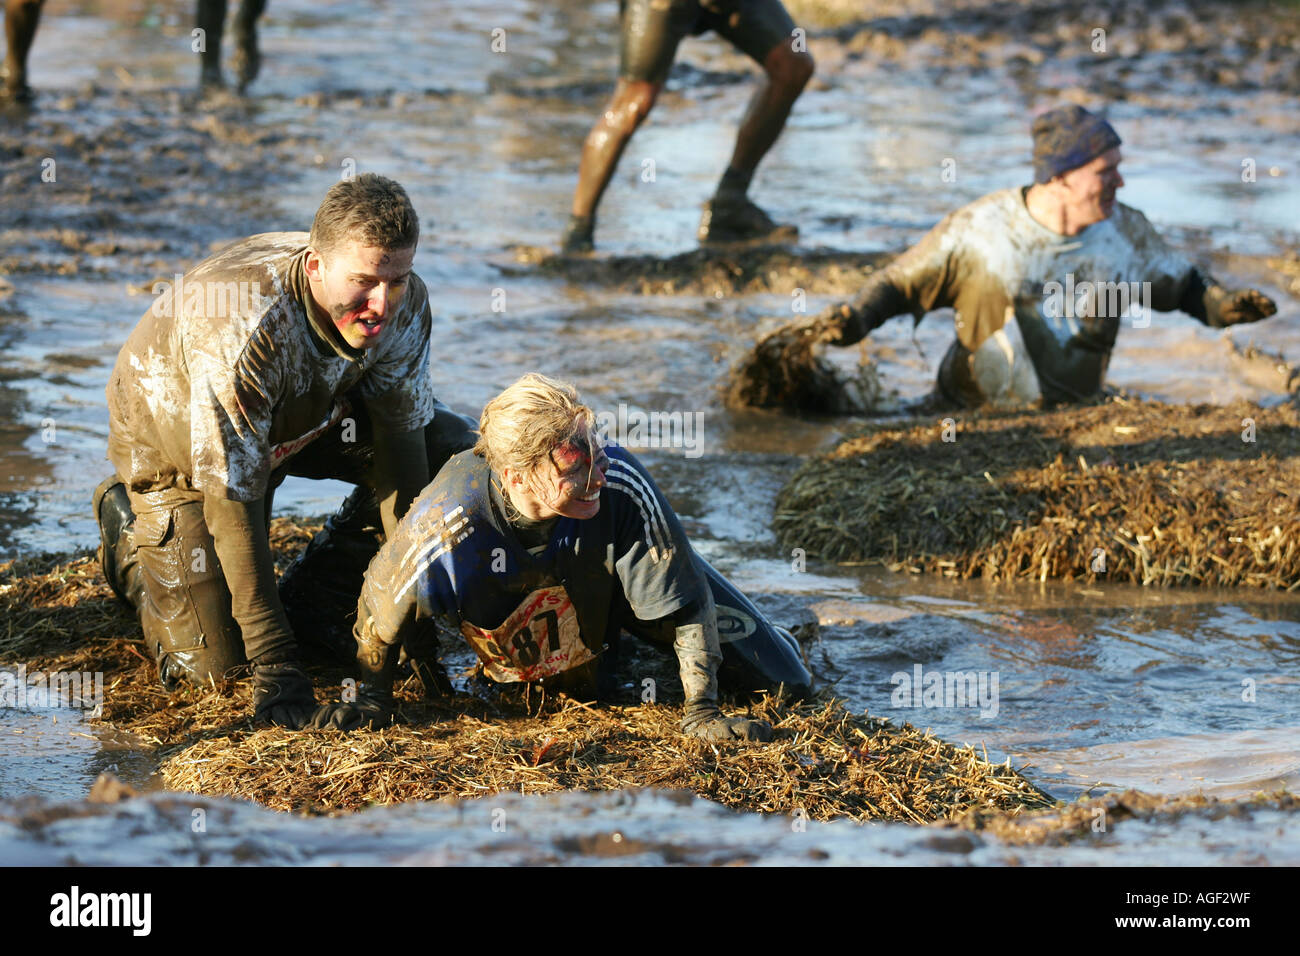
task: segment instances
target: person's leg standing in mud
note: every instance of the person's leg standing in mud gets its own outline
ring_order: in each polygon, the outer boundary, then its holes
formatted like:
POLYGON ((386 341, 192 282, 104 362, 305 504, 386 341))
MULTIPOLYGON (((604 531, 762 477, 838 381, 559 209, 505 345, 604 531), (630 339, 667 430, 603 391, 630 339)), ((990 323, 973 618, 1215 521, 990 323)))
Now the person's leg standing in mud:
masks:
POLYGON ((719 12, 715 31, 762 66, 765 76, 750 102, 740 125, 733 155, 712 199, 705 205, 698 232, 699 241, 735 241, 764 237, 780 230, 798 235, 793 226, 780 227, 746 196, 756 167, 778 139, 792 107, 813 74, 814 62, 805 45, 797 39, 795 23, 778 0, 735 0, 734 9, 729 4, 719 12))
POLYGON ((707 6, 698 0, 674 0, 666 5, 649 0, 625 0, 620 4, 621 22, 620 76, 614 92, 584 145, 570 219, 560 242, 563 252, 584 252, 593 249, 595 212, 627 143, 651 110, 664 84, 682 38, 713 29, 763 66, 766 76, 743 119, 732 161, 721 181, 714 199, 707 203, 699 234, 701 239, 752 238, 772 232, 777 226, 745 197, 756 166, 778 137, 791 107, 811 75, 814 64, 807 52, 794 50, 794 24, 778 0, 716 0, 707 6))
POLYGON ((43 0, 7 0, 5 7, 5 30, 7 47, 6 52, 4 94, 11 102, 24 103, 31 102, 32 92, 27 82, 27 60, 38 26, 43 0))
MULTIPOLYGON (((236 44, 234 63, 238 91, 242 94, 260 72, 260 54, 255 23, 265 10, 267 0, 242 0, 234 17, 233 33, 236 44)), ((201 61, 200 86, 206 88, 220 88, 224 86, 221 64, 221 51, 228 0, 197 0, 196 26, 204 32, 205 45, 201 61)))

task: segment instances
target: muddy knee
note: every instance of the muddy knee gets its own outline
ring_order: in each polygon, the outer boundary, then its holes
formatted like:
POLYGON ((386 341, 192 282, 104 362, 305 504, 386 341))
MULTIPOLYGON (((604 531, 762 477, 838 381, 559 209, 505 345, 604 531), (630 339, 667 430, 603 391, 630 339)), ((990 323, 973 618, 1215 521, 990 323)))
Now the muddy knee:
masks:
POLYGON ((783 42, 770 53, 764 65, 770 80, 774 85, 794 95, 802 91, 814 73, 815 65, 812 56, 806 52, 796 52, 783 42))
POLYGON ((630 137, 646 118, 653 107, 658 95, 658 85, 649 82, 637 81, 624 81, 616 91, 603 116, 603 125, 624 138, 630 137))

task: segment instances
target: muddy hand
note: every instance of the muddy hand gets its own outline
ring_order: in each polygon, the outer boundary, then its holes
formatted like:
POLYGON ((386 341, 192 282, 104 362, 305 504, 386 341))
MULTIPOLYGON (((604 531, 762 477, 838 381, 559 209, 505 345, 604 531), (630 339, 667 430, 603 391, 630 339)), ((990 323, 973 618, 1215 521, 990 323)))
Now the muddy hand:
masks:
POLYGON ((741 718, 726 718, 712 701, 696 701, 687 703, 681 729, 683 733, 714 742, 732 740, 759 741, 771 741, 772 729, 768 722, 741 718))
POLYGON ((306 725, 313 729, 334 729, 349 731, 365 728, 375 730, 387 727, 393 720, 394 703, 391 696, 362 690, 355 703, 334 702, 321 705, 310 718, 306 725))
POLYGON ((296 662, 282 662, 271 664, 254 664, 253 671, 254 722, 267 722, 292 729, 301 729, 311 717, 317 705, 311 680, 296 662))
POLYGON ((863 338, 865 333, 856 319, 850 306, 845 302, 829 308, 818 316, 814 323, 813 328, 818 337, 818 341, 834 346, 841 347, 855 344, 863 338))
POLYGON ((1234 325, 1259 321, 1276 313, 1276 304, 1259 290, 1247 289, 1227 293, 1220 307, 1220 315, 1225 325, 1234 325))

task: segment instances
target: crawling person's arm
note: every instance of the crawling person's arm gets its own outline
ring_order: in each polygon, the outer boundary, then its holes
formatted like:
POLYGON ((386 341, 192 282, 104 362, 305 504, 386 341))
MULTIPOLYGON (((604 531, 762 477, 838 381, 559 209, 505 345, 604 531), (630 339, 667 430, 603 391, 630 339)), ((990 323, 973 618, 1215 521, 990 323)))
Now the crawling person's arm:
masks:
POLYGON ((767 742, 772 736, 772 727, 766 721, 724 717, 717 703, 717 671, 722 660, 715 607, 710 590, 705 581, 704 598, 677 612, 670 619, 675 629, 674 650, 678 659, 680 675, 686 698, 681 730, 685 733, 712 741, 736 739, 767 742))
POLYGON ((310 718, 316 706, 311 680, 300 667, 298 646, 278 595, 273 562, 268 539, 263 498, 243 503, 208 494, 203 501, 204 516, 232 599, 232 614, 241 629, 246 655, 252 665, 254 719, 298 729, 310 718))
POLYGON ((431 562, 430 556, 445 529, 440 506, 419 502, 410 509, 370 563, 362 588, 353 633, 357 643, 357 668, 359 685, 355 700, 327 703, 318 708, 308 725, 316 729, 334 728, 348 731, 365 726, 376 728, 390 724, 395 708, 392 692, 397 665, 404 639, 417 625, 421 578, 431 562))
POLYGON ((1145 252, 1142 271, 1150 292, 1149 307, 1158 311, 1183 311, 1211 328, 1220 328, 1259 321, 1276 313, 1276 305, 1268 296, 1256 289, 1229 290, 1166 244, 1143 214, 1125 207, 1122 211, 1121 228, 1128 232, 1134 248, 1145 252))
POLYGON ((819 315, 827 329, 822 339, 831 345, 842 346, 854 344, 894 316, 909 313, 920 319, 925 313, 955 304, 958 287, 956 251, 959 247, 965 220, 959 211, 948 216, 930 230, 922 240, 902 253, 885 268, 874 273, 851 301, 830 306, 819 315))
POLYGON ((792 410, 837 413, 862 410, 843 392, 843 384, 820 353, 825 345, 845 346, 854 344, 896 314, 910 313, 919 318, 930 310, 954 304, 959 290, 960 248, 966 218, 958 210, 934 227, 920 243, 904 252, 886 268, 872 275, 852 301, 833 305, 810 319, 802 318, 763 336, 730 372, 726 402, 733 407, 784 407, 792 410))

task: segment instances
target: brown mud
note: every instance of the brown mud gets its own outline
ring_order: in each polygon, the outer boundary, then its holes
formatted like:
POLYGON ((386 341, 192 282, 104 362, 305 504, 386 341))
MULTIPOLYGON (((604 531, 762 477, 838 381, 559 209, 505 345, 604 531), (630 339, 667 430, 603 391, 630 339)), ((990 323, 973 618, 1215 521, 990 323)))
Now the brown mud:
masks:
POLYGON ((857 291, 869 275, 892 258, 891 254, 802 248, 782 245, 758 244, 750 246, 704 247, 664 258, 646 255, 604 257, 560 254, 542 247, 522 246, 514 248, 515 261, 533 268, 501 264, 498 269, 507 276, 538 273, 582 286, 597 285, 643 295, 686 295, 727 296, 769 293, 786 294, 799 290, 815 295, 849 295, 857 291))
MULTIPOLYGON (((713 745, 679 733, 680 707, 669 692, 660 703, 625 702, 598 707, 520 687, 501 694, 423 699, 416 679, 407 680, 397 691, 403 723, 377 732, 296 732, 251 726, 249 681, 232 679, 213 687, 167 691, 159 685, 132 614, 112 597, 92 556, 36 558, 0 566, 0 615, 7 623, 0 641, 0 663, 25 663, 31 671, 98 671, 104 673, 104 721, 141 739, 156 750, 163 784, 170 789, 250 798, 273 808, 329 812, 416 799, 475 796, 502 791, 610 790, 639 787, 685 789, 739 810, 790 813, 800 809, 813 819, 932 821, 975 809, 1014 813, 1055 803, 1007 765, 993 765, 969 747, 957 748, 913 727, 851 713, 831 697, 797 705, 774 697, 725 707, 769 719, 776 730, 771 745, 713 745)), ((273 524, 273 547, 281 568, 311 530, 279 518, 273 524)), ((335 667, 311 669, 321 693, 337 699, 345 672, 335 667)))
POLYGON ((1126 790, 1052 809, 1012 815, 974 810, 940 826, 972 829, 996 837, 1004 843, 1020 846, 1065 845, 1090 842, 1102 843, 1117 824, 1132 820, 1167 825, 1187 817, 1209 824, 1226 818, 1249 819, 1259 811, 1273 809, 1291 813, 1300 812, 1300 798, 1284 791, 1270 794, 1262 793, 1238 800, 1222 800, 1201 795, 1165 797, 1134 790, 1126 790))
POLYGON ((789 9, 797 21, 809 24, 811 37, 834 36, 847 62, 863 61, 882 69, 928 60, 965 73, 1008 72, 1031 98, 1074 97, 1080 89, 1059 84, 1059 77, 1071 68, 1086 71, 1088 91, 1108 99, 1163 104, 1175 95, 1173 88, 1182 84, 1241 91, 1300 92, 1300 6, 1275 0, 1154 0, 1142 4, 1048 0, 874 0, 867 16, 859 0, 790 0, 789 9))
POLYGON ((852 434, 829 453, 805 463, 778 495, 773 525, 784 546, 839 562, 882 564, 893 569, 968 577, 1127 581, 1144 585, 1220 585, 1292 590, 1300 589, 1300 411, 1292 401, 1269 409, 1244 401, 1228 406, 1180 406, 1120 397, 1096 405, 1043 412, 956 412, 939 421, 874 424, 852 434))

